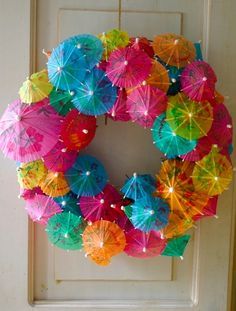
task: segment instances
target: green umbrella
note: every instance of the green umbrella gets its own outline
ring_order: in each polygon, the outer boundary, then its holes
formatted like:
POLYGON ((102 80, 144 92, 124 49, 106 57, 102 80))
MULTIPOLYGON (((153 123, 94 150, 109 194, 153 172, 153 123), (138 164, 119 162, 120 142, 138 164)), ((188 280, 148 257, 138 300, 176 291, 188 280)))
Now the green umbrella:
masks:
POLYGON ((77 250, 82 248, 82 234, 84 230, 86 225, 83 220, 81 216, 77 216, 70 212, 62 212, 64 213, 57 214, 51 217, 48 222, 47 226, 45 230, 47 233, 49 241, 54 245, 60 248, 68 250, 77 250))
POLYGON ((185 235, 175 238, 169 240, 167 245, 161 255, 163 256, 180 257, 182 260, 183 258, 183 254, 190 238, 190 235, 185 235))
POLYGON ((56 111, 61 115, 65 116, 70 110, 74 109, 74 106, 71 101, 73 98, 74 92, 72 91, 70 92, 61 90, 54 88, 50 94, 49 97, 51 107, 52 105, 56 111))

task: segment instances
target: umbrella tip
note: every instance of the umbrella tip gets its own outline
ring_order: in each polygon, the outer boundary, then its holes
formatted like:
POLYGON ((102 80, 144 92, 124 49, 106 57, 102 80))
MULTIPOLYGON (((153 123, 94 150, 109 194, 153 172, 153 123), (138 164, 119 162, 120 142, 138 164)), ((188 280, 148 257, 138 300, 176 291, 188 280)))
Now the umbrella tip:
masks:
POLYGON ((184 260, 184 257, 182 256, 179 257, 181 258, 179 259, 184 260))

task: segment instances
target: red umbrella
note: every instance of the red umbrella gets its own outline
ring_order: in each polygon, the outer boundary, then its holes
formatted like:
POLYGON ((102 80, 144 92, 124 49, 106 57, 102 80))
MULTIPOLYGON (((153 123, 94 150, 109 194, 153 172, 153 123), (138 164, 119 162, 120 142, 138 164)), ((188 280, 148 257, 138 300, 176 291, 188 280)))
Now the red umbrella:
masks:
POLYGON ((195 221, 200 220, 202 218, 207 217, 211 217, 213 216, 218 217, 216 216, 216 212, 217 206, 218 196, 212 196, 208 201, 206 205, 201 212, 203 213, 195 215, 194 215, 192 219, 195 221))
POLYGON ((134 227, 127 216, 126 215, 124 211, 125 207, 126 206, 131 204, 132 202, 132 200, 127 199, 123 199, 119 202, 111 204, 111 207, 117 212, 117 216, 115 221, 118 226, 123 229, 123 231, 127 232, 133 229, 134 229, 134 227))
POLYGON ((64 143, 69 150, 80 150, 84 148, 91 142, 95 135, 96 127, 96 118, 93 116, 89 116, 81 114, 75 109, 72 109, 67 115, 62 125, 62 127, 61 136, 64 143))
POLYGON ((115 121, 129 121, 131 118, 129 114, 127 112, 127 95, 125 89, 120 89, 118 92, 118 96, 116 101, 114 105, 111 110, 107 113, 108 117, 109 117, 115 121))
POLYGON ((139 51, 134 48, 130 47, 125 47, 127 48, 118 49, 112 52, 109 58, 107 68, 106 70, 108 78, 111 80, 114 85, 121 87, 128 88, 133 87, 139 84, 146 79, 149 74, 151 70, 152 65, 151 60, 146 53, 140 50, 139 51))
POLYGON ((154 120, 155 122, 156 117, 163 113, 166 109, 167 105, 167 97, 165 93, 157 88, 149 85, 144 85, 146 86, 141 86, 133 90, 128 96, 127 104, 128 112, 134 122, 136 122, 145 128, 149 128, 152 127, 154 120))
POLYGON ((165 248, 166 247, 167 241, 163 239, 159 231, 151 231, 147 233, 141 231, 137 229, 134 229, 126 233, 126 246, 124 250, 129 256, 141 258, 147 258, 154 257, 160 255, 165 248))
POLYGON ((136 49, 137 50, 141 50, 145 52, 149 57, 153 58, 154 54, 154 52, 149 40, 147 38, 143 37, 135 37, 131 38, 130 37, 130 42, 129 46, 136 49))
POLYGON ((200 160, 201 159, 211 151, 212 144, 208 136, 200 137, 195 148, 191 151, 183 155, 180 155, 180 157, 184 160, 190 161, 194 161, 195 162, 200 160))

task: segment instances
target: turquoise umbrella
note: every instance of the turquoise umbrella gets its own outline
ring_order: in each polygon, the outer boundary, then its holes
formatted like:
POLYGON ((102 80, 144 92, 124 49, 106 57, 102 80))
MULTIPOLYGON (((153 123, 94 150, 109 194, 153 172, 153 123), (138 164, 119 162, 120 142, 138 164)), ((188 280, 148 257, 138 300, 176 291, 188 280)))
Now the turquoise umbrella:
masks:
POLYGON ((70 212, 78 216, 80 216, 82 215, 80 210, 79 203, 79 202, 76 196, 71 192, 69 192, 69 193, 63 196, 55 197, 54 200, 57 204, 58 203, 65 213, 66 212, 70 212))
POLYGON ((49 95, 49 97, 50 105, 54 107, 54 108, 59 114, 64 116, 70 111, 74 108, 74 107, 71 100, 73 99, 74 92, 72 91, 70 92, 61 90, 54 87, 52 91, 49 95))
POLYGON ((189 235, 185 235, 175 238, 169 240, 167 245, 161 255, 163 256, 180 257, 183 259, 183 254, 191 236, 189 235))

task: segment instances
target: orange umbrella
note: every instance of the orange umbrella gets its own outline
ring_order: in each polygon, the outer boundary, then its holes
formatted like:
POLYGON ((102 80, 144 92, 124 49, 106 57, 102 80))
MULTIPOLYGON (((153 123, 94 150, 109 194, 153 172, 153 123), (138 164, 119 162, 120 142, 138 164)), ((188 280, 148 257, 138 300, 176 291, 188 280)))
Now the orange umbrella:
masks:
POLYGON ((170 82, 168 72, 164 66, 159 62, 155 60, 153 60, 150 75, 146 80, 146 83, 150 85, 154 86, 165 92, 167 92, 168 89, 170 85, 170 82))
POLYGON ((87 226, 83 234, 83 242, 85 251, 87 256, 88 256, 96 263, 103 266, 108 265, 112 256, 116 255, 123 251, 124 247, 125 247, 126 243, 125 235, 123 231, 119 226, 112 222, 103 220, 99 220, 90 225, 87 226))
POLYGON ((186 66, 187 64, 195 59, 195 53, 196 55, 195 49, 193 43, 186 39, 182 36, 174 34, 168 33, 167 34, 159 35, 154 38, 153 45, 154 52, 156 53, 159 58, 169 65, 178 67, 178 68, 186 66))
POLYGON ((48 171, 48 173, 45 177, 45 178, 40 181, 39 185, 44 193, 52 197, 62 196, 68 193, 70 190, 69 186, 65 178, 63 173, 48 171))
POLYGON ((164 228, 162 232, 164 237, 167 239, 173 238, 174 237, 179 236, 183 234, 188 230, 193 227, 194 223, 192 219, 190 218, 188 218, 182 217, 180 213, 176 212, 170 214, 169 219, 168 225, 164 228))

